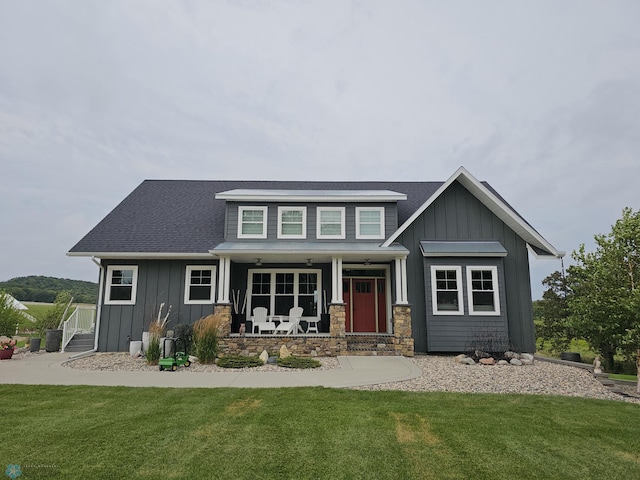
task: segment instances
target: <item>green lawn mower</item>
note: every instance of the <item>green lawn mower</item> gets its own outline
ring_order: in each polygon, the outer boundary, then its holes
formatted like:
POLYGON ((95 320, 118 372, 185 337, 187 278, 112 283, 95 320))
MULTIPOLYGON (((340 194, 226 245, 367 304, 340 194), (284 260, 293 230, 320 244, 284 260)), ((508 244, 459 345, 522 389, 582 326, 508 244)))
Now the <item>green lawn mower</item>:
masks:
POLYGON ((160 371, 167 369, 175 372, 179 366, 183 365, 188 368, 191 364, 187 350, 187 345, 185 340, 181 338, 165 338, 163 347, 164 349, 163 357, 159 361, 159 367, 160 371), (182 350, 179 350, 178 346, 183 346, 182 350))

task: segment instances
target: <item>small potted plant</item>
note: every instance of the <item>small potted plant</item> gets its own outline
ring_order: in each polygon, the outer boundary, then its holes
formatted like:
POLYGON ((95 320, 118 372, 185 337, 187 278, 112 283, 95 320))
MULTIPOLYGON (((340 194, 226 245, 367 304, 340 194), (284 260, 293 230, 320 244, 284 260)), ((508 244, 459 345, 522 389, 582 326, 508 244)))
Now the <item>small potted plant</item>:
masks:
POLYGON ((11 359, 16 345, 16 340, 8 337, 2 336, 4 337, 0 337, 0 360, 11 359))

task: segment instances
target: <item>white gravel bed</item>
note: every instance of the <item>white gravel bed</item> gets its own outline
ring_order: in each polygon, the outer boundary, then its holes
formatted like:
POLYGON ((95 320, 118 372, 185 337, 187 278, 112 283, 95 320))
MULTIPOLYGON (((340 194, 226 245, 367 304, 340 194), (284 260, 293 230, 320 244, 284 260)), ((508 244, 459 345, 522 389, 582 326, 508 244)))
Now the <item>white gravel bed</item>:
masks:
POLYGON ((407 381, 355 387, 354 389, 371 391, 382 390, 476 393, 503 393, 555 395, 626 401, 640 403, 640 398, 630 398, 608 391, 588 370, 536 360, 533 365, 520 366, 504 365, 466 365, 455 363, 453 357, 441 356, 417 356, 412 359, 423 373, 420 377, 407 381))
MULTIPOLYGON (((91 370, 114 371, 158 371, 160 367, 156 366, 148 365, 144 357, 134 358, 126 353, 98 353, 94 355, 66 362, 64 366, 72 368, 91 370)), ((208 365, 200 364, 196 361, 188 367, 179 367, 176 372, 238 372, 245 371, 258 372, 263 371, 267 372, 274 371, 299 371, 303 369, 295 369, 280 367, 274 364, 267 364, 256 367, 236 369, 222 368, 215 365, 208 365)), ((337 358, 323 357, 318 357, 317 360, 321 363, 320 367, 313 369, 315 371, 336 369, 340 367, 337 358)))

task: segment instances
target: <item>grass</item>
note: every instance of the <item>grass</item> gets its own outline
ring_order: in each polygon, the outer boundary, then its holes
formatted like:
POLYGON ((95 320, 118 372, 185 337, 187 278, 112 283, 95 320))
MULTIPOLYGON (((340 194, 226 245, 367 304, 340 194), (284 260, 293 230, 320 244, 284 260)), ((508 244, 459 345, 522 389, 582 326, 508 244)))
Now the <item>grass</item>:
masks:
POLYGON ((637 375, 614 374, 609 374, 609 378, 611 379, 618 380, 623 380, 637 382, 637 375))
POLYGON ((447 393, 374 392, 312 388, 280 389, 172 389, 107 387, 0 385, 2 416, 11 433, 1 442, 0 465, 20 464, 25 478, 122 478, 145 479, 169 478, 298 479, 500 479, 504 478, 551 479, 640 478, 640 405, 574 398, 512 395, 471 395, 447 393))

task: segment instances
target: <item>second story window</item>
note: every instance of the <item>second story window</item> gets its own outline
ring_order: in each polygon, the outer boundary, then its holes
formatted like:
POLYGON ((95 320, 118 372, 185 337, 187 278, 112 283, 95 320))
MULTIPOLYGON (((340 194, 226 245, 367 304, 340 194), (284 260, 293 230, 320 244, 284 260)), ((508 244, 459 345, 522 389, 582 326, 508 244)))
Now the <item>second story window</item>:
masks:
POLYGON ((318 239, 345 239, 345 211, 344 207, 317 207, 317 231, 316 235, 318 239))
POLYGON ((238 238, 267 238, 267 214, 268 210, 266 206, 264 207, 239 207, 238 214, 238 238))
POLYGON ((278 207, 278 238, 295 238, 302 239, 306 238, 306 207, 278 207))
POLYGON ((384 216, 384 207, 372 207, 374 208, 356 207, 356 238, 361 239, 385 239, 384 216))

